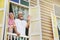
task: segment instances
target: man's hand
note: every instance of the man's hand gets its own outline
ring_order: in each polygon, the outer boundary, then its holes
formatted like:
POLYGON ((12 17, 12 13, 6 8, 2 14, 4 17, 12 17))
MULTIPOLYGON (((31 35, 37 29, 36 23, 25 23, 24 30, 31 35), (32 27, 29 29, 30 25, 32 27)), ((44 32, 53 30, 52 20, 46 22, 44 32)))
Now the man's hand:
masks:
POLYGON ((28 15, 27 20, 30 21, 30 15, 28 15))
POLYGON ((17 36, 20 36, 20 33, 17 32, 17 36))

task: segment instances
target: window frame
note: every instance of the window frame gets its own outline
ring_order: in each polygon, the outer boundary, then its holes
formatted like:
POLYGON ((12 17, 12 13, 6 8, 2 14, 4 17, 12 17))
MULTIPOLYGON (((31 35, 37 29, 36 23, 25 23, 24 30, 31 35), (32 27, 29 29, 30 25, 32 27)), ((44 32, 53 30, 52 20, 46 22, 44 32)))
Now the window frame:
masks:
POLYGON ((30 1, 28 0, 22 0, 28 2, 30 1))

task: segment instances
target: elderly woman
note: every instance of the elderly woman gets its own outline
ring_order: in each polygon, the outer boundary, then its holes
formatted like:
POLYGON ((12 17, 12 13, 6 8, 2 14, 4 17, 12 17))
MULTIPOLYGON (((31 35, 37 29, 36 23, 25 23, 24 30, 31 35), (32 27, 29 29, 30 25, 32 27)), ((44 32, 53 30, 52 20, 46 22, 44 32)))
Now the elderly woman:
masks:
POLYGON ((11 11, 9 14, 8 26, 8 31, 9 33, 13 33, 13 28, 15 32, 17 35, 20 35, 17 31, 14 19, 14 15, 11 11))

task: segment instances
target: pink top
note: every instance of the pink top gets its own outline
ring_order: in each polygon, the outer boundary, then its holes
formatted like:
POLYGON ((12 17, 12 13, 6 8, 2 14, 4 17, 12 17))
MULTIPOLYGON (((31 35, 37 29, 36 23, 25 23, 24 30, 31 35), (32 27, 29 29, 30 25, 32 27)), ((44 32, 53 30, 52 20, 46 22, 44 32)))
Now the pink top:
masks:
POLYGON ((9 19, 8 24, 9 28, 12 24, 13 26, 15 22, 14 23, 14 19, 9 19))

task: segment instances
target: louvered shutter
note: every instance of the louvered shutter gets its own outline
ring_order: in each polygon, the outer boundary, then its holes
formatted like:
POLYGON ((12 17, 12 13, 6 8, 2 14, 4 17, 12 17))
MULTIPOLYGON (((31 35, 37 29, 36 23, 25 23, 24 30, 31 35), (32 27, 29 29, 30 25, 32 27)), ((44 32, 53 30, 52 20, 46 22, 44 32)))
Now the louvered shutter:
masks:
POLYGON ((41 17, 41 21, 42 33, 42 40, 53 40, 54 38, 53 39, 53 34, 52 23, 51 18, 51 14, 53 10, 53 5, 51 3, 54 1, 50 0, 41 0, 40 3, 40 7, 41 17))

